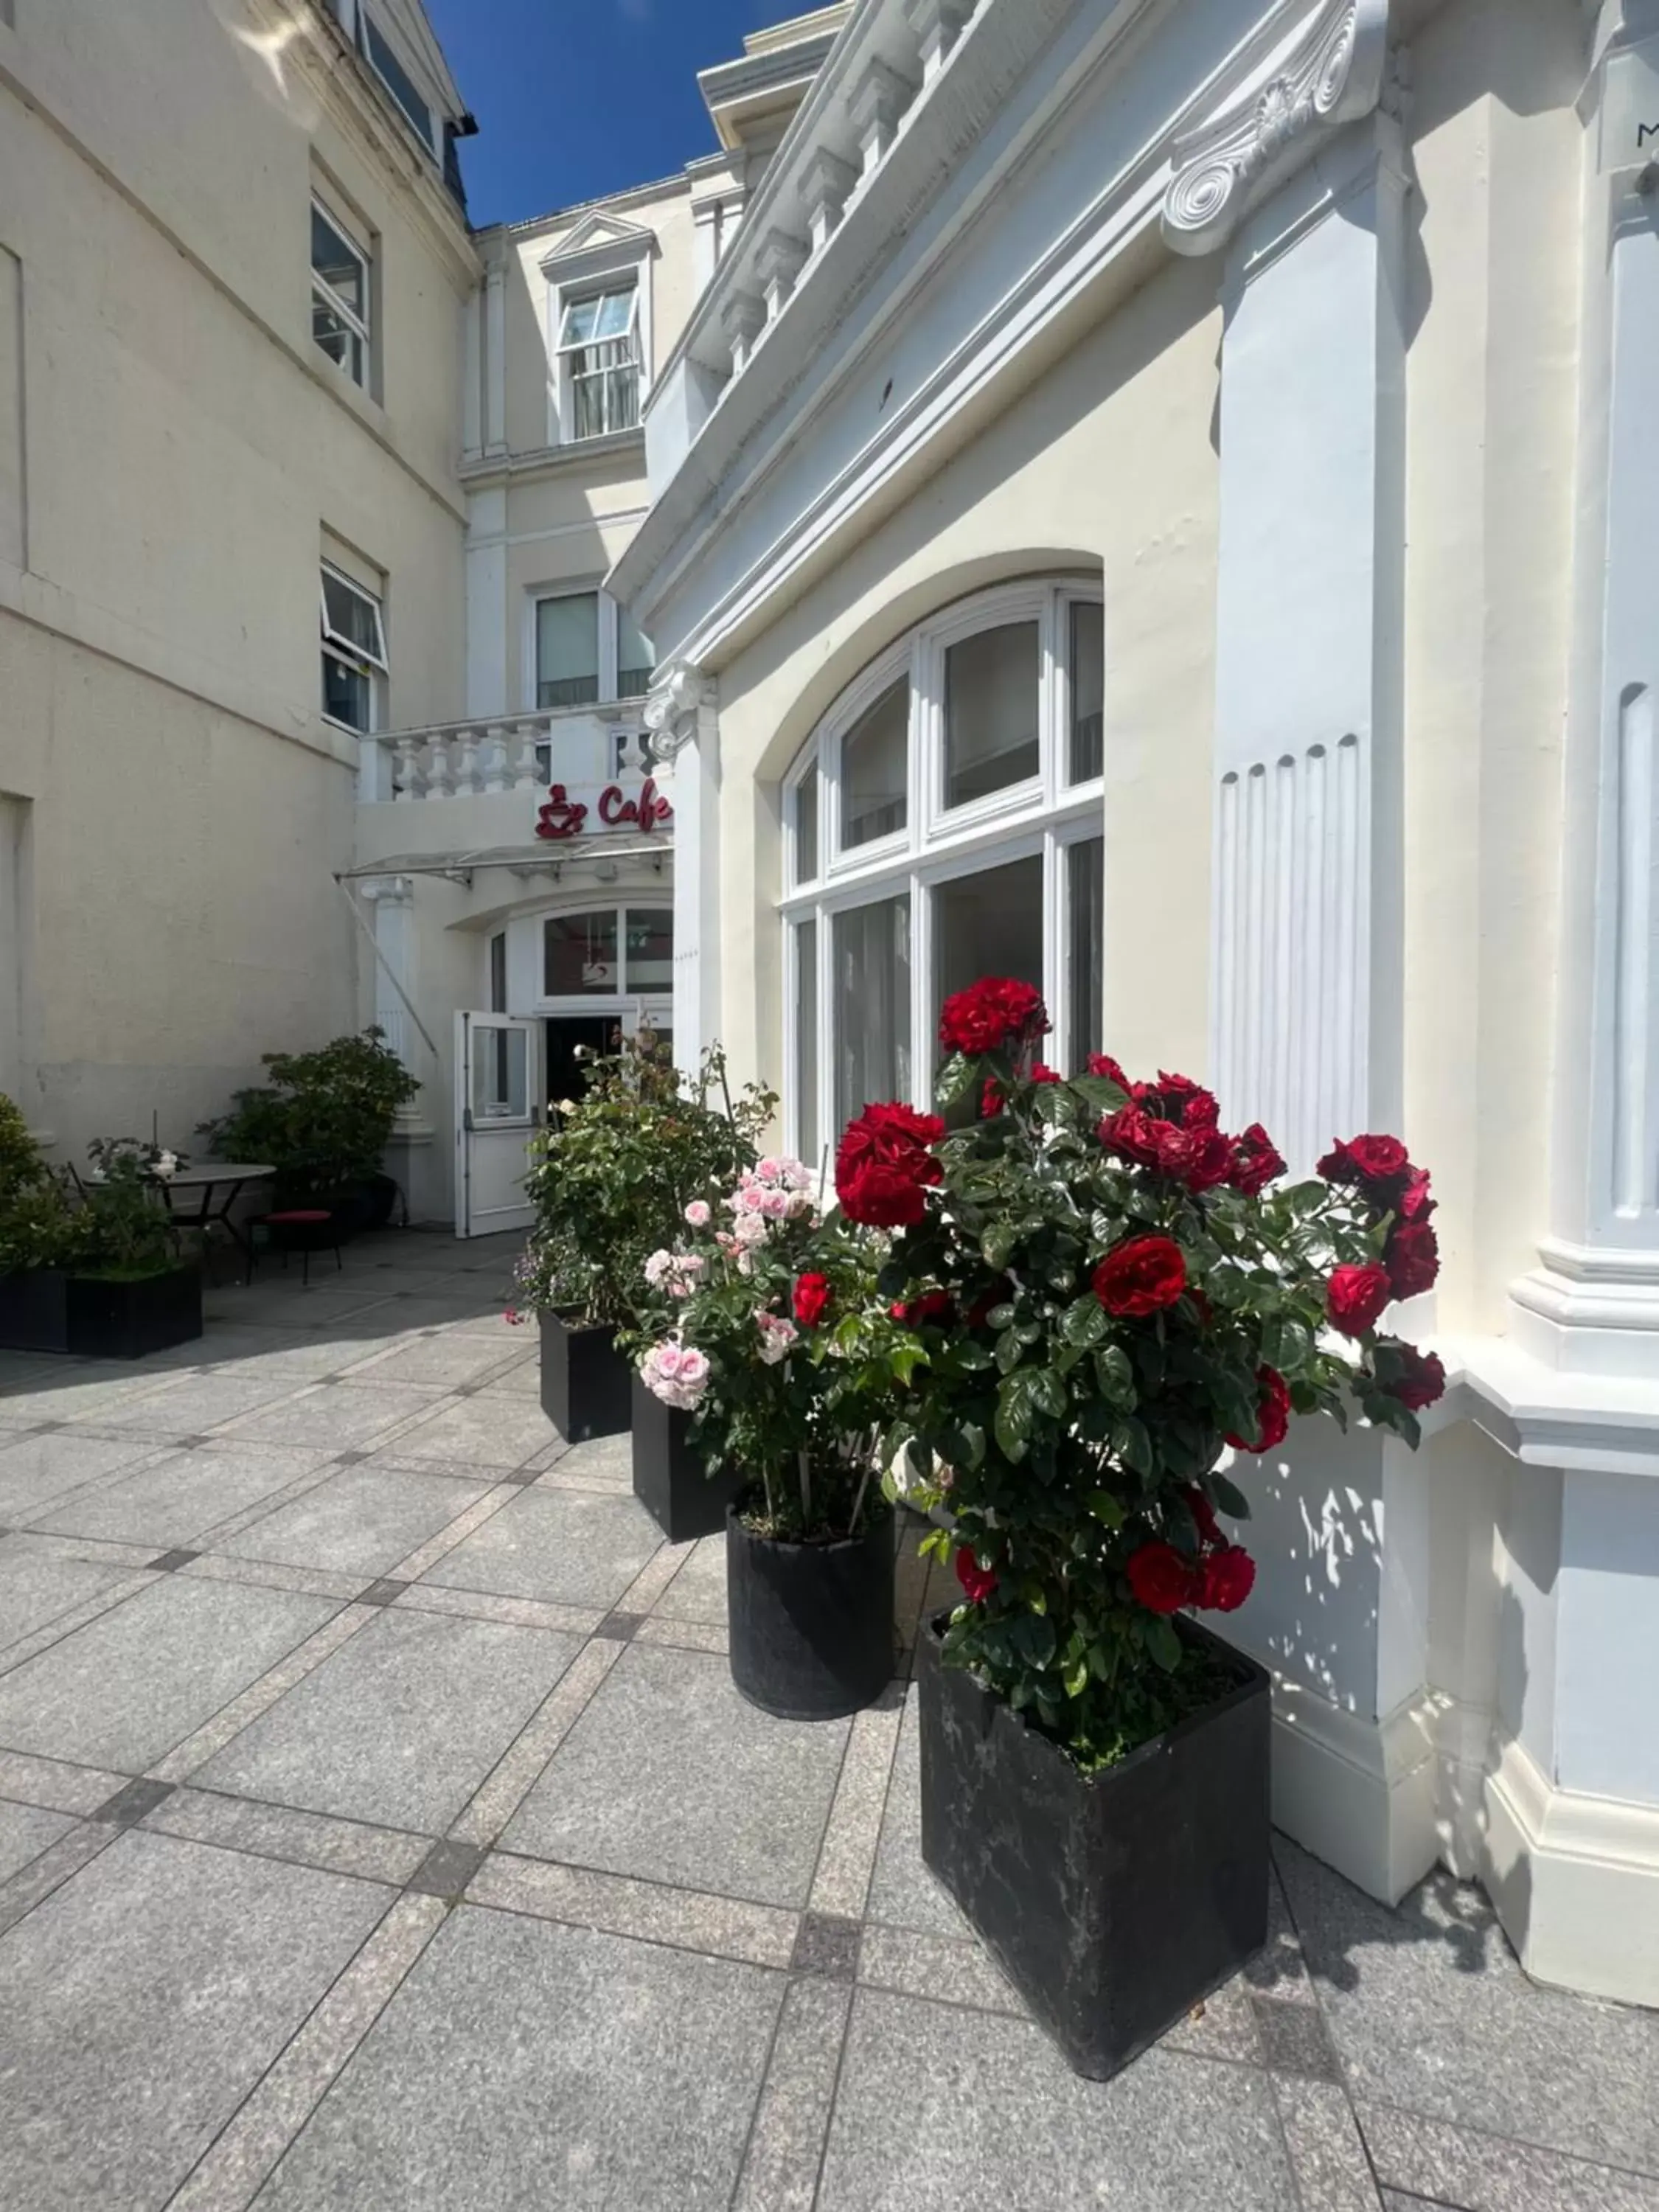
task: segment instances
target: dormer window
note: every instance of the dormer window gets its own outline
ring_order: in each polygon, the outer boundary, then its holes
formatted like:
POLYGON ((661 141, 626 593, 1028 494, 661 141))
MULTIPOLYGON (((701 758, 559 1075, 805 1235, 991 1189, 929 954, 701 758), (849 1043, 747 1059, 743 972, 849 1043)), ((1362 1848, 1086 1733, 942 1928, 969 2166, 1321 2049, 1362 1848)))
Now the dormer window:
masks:
POLYGON ((570 435, 579 441, 635 428, 640 421, 639 290, 636 283, 564 302, 558 343, 562 383, 568 395, 570 435))

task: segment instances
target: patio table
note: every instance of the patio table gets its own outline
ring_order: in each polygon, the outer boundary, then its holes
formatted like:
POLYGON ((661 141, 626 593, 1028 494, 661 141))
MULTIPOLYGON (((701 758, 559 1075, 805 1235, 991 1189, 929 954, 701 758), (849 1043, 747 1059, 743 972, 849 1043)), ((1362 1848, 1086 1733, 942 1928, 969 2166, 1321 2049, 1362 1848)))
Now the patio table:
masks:
POLYGON ((254 1258, 252 1241, 231 1218, 231 1209, 246 1185, 272 1178, 276 1171, 272 1164, 209 1160, 155 1179, 162 1191, 168 1213, 178 1225, 200 1231, 205 1248, 210 1224, 217 1222, 244 1259, 245 1281, 252 1282, 254 1258), (199 1200, 194 1212, 182 1211, 175 1203, 175 1192, 199 1193, 199 1200), (220 1191, 224 1194, 216 1204, 215 1194, 220 1191))

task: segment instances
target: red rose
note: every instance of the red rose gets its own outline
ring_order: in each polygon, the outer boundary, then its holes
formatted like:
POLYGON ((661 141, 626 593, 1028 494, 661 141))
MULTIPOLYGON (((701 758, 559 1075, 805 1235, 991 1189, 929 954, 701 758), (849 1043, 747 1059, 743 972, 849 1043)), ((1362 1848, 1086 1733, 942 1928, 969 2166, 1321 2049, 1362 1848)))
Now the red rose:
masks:
POLYGON ((1405 1342, 1386 1340, 1377 1347, 1376 1364, 1378 1385, 1414 1413, 1437 1402, 1445 1394, 1446 1376, 1443 1361, 1433 1352, 1425 1353, 1405 1342))
POLYGON ((1003 1111, 1004 1099, 1001 1085, 994 1078, 988 1078, 982 1085, 980 1105, 980 1115, 981 1119, 994 1118, 1003 1111))
POLYGON ((1247 1196, 1255 1196, 1271 1182, 1285 1172, 1286 1164, 1273 1145, 1264 1127, 1258 1122, 1252 1124, 1232 1141, 1229 1179, 1233 1187, 1247 1196))
POLYGON ((1390 1232, 1382 1257, 1396 1299, 1407 1299, 1430 1290, 1437 1278, 1439 1261, 1437 1239, 1434 1229, 1425 1221, 1401 1221, 1390 1232))
POLYGON ((1159 1131, 1164 1127, 1136 1106, 1127 1106, 1100 1121, 1097 1133, 1103 1147, 1136 1165, 1151 1168, 1158 1165, 1159 1131))
POLYGON ((1185 1498, 1201 1540, 1206 1546, 1220 1546, 1225 1541, 1215 1517, 1214 1509, 1209 1498, 1201 1489, 1193 1486, 1185 1492, 1185 1498))
POLYGON ((945 1001, 939 1028, 940 1042, 947 1050, 976 1055, 994 1050, 1011 1042, 1023 1042, 1046 1032, 1051 1027, 1040 993, 1028 983, 1008 978, 984 978, 945 1001))
POLYGON ((1376 1261, 1363 1265, 1346 1264, 1334 1269, 1327 1285, 1327 1308, 1332 1324, 1343 1334, 1357 1338, 1372 1327, 1395 1295, 1387 1270, 1376 1261))
POLYGON ((1250 1555, 1240 1547, 1228 1543, 1205 1558, 1198 1569, 1196 1593, 1191 1601, 1200 1608, 1231 1613, 1243 1605, 1250 1594, 1255 1577, 1255 1565, 1250 1555))
POLYGON ((1064 1079, 1058 1071, 1042 1062, 1038 1062, 1033 1066, 1030 1079, 1033 1083, 1040 1085, 1058 1085, 1064 1079))
POLYGON ((1406 1148, 1398 1139, 1388 1135, 1363 1135, 1349 1140, 1337 1142, 1331 1152, 1318 1163, 1318 1174, 1333 1183, 1364 1185, 1389 1182, 1408 1172, 1410 1164, 1406 1148))
POLYGON ((1157 1614, 1171 1615, 1194 1601, 1200 1578, 1194 1565, 1168 1543, 1155 1540, 1141 1546, 1127 1560, 1125 1571, 1134 1598, 1144 1608, 1157 1614))
POLYGON ((1179 1247, 1165 1237, 1150 1236, 1128 1240, 1116 1248, 1098 1266, 1091 1280, 1095 1294, 1108 1312, 1124 1317, 1144 1316, 1174 1305, 1186 1287, 1186 1264, 1179 1247))
POLYGON ((1129 1080, 1121 1065, 1110 1055, 1097 1053, 1088 1055, 1087 1072, 1090 1076, 1108 1079, 1128 1094, 1131 1088, 1129 1080))
POLYGON ((957 1577, 969 1602, 976 1605, 984 1602, 998 1587, 998 1577, 994 1571, 980 1566, 971 1549, 964 1547, 956 1549, 954 1563, 957 1577))
POLYGON ((821 1273, 809 1272, 799 1276, 793 1287, 793 1307, 795 1321, 808 1328, 817 1324, 831 1301, 832 1292, 829 1279, 821 1273))
POLYGON ((1225 1441, 1237 1449, 1255 1455, 1275 1449, 1286 1439, 1291 1407, 1288 1388, 1282 1376, 1265 1364, 1257 1370, 1256 1378, 1261 1390, 1258 1413, 1258 1441, 1251 1443, 1230 1433, 1225 1441))
POLYGON ((1427 1170, 1413 1170, 1408 1174, 1395 1209, 1402 1220, 1425 1223, 1436 1211, 1436 1206, 1430 1195, 1431 1176, 1427 1170))
POLYGON ((1230 1141, 1217 1131, 1202 1127, 1179 1132, 1179 1139, 1188 1161, 1180 1178, 1194 1194, 1212 1188, 1228 1180, 1231 1170, 1232 1155, 1230 1141))
POLYGON ((884 1228, 915 1226, 925 1217, 924 1189, 939 1183, 943 1171, 930 1148, 945 1135, 945 1124, 938 1116, 919 1114, 900 1103, 869 1105, 845 1130, 836 1156, 836 1184, 843 1212, 850 1221, 884 1228))
POLYGON ((890 1308, 891 1316, 913 1328, 926 1323, 947 1324, 955 1315, 954 1301, 949 1292, 936 1288, 913 1300, 895 1302, 890 1308))
POLYGON ((1132 1096, 1134 1103, 1153 1116, 1188 1129, 1214 1128, 1218 1121, 1218 1104, 1212 1095, 1189 1078, 1161 1071, 1156 1083, 1144 1083, 1133 1086, 1132 1096))

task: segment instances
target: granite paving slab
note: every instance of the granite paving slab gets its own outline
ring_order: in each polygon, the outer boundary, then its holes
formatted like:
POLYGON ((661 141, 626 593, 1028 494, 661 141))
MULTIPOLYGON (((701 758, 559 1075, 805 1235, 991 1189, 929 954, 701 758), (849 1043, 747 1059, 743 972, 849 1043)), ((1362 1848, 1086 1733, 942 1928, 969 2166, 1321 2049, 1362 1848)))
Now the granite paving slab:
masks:
POLYGON ((221 1445, 187 1452, 167 1452, 118 1479, 79 1489, 31 1523, 34 1528, 155 1547, 158 1551, 188 1546, 195 1536, 246 1510, 326 1461, 319 1454, 221 1445))
POLYGON ((237 1556, 298 1567, 313 1566, 371 1576, 384 1574, 477 1503, 489 1485, 483 1481, 462 1481, 447 1475, 428 1477, 367 1465, 346 1467, 288 1504, 283 1504, 223 1541, 221 1548, 237 1556))
POLYGON ((315 1447, 337 1450, 362 1446, 431 1408, 441 1394, 434 1388, 405 1384, 376 1387, 352 1382, 315 1386, 237 1423, 233 1432, 237 1441, 255 1443, 264 1441, 295 1447, 315 1447))
POLYGON ((775 1972, 588 1930, 463 1905, 438 1932, 260 2196, 260 2212, 311 2212, 349 2203, 354 2212, 475 2212, 541 2204, 580 2212, 726 2212, 741 2161, 786 1980, 775 1972))
POLYGON ((24 1535, 0 1537, 0 1664, 6 1647, 128 1578, 131 1570, 124 1565, 106 1565, 48 1556, 24 1535))
POLYGON ((805 1905, 850 1724, 774 1721, 738 1697, 724 1660, 704 1654, 634 1646, 625 1650, 502 1835, 510 1850, 780 1905, 805 1905))
POLYGON ((140 2212, 161 2206, 371 1931, 393 1896, 379 1885, 130 1830, 0 1939, 6 2032, 0 2066, 0 2203, 17 2212, 85 2212, 94 2205, 140 2212))
POLYGON ((159 1449, 155 1441, 138 1436, 120 1438, 79 1434, 70 1429, 21 1436, 0 1445, 0 1523, 33 1512, 77 1487, 124 1465, 134 1465, 159 1449))
POLYGON ((537 1400, 512 1395, 489 1399, 482 1394, 451 1401, 398 1438, 397 1449, 402 1457, 465 1462, 508 1471, 523 1465, 556 1440, 556 1433, 537 1400))
POLYGON ((35 1806, 0 1801, 0 1883, 4 1883, 76 1825, 73 1816, 35 1806))
POLYGON ((653 1609, 659 1618, 704 1621, 725 1626, 727 1619, 726 1578, 726 1540, 723 1533, 698 1540, 653 1609))
POLYGON ((928 1934, 972 1939, 972 1929, 957 1905, 925 1866, 921 1854, 919 1729, 917 1693, 913 1687, 908 1693, 866 1908, 871 1919, 928 1934))
POLYGON ((336 1599, 172 1576, 161 1578, 0 1678, 0 1747, 74 1762, 139 1774, 339 1610, 336 1599))
POLYGON ((629 1497, 526 1488, 434 1567, 426 1579, 451 1587, 608 1608, 615 1604, 661 1544, 661 1534, 645 1510, 629 1497))
POLYGON ((961 2212, 963 2206, 994 2203, 1000 2212, 1049 2212, 1094 2203, 1123 2212, 1285 2212, 1298 2201, 1266 2075, 1158 2049, 1106 2085, 1075 2076, 1036 2027, 1016 2020, 863 1989, 855 1995, 817 2203, 819 2212, 961 2212))
POLYGON ((542 1630, 424 1613, 386 1610, 352 1638, 195 1773, 198 1786, 397 1828, 441 1834, 461 1811, 580 1650, 580 1639, 542 1630))

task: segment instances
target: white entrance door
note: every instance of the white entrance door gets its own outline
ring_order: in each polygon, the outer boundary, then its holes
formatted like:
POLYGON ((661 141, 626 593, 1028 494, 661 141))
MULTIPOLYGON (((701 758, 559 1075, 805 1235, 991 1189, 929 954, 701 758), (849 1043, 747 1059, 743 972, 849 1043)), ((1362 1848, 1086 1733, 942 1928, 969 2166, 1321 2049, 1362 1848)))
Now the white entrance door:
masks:
POLYGON ((463 1238, 528 1228, 534 1217, 523 1188, 530 1144, 542 1123, 541 1024, 493 1013, 459 1012, 456 1018, 456 1234, 463 1238))

